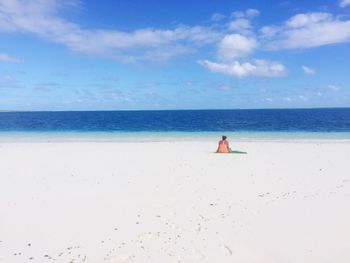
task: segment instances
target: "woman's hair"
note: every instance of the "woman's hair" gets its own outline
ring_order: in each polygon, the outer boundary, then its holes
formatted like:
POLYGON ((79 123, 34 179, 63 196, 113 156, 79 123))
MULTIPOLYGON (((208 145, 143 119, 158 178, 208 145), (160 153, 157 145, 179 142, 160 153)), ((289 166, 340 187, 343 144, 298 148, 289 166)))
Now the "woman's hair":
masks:
POLYGON ((222 137, 222 140, 226 140, 227 138, 224 134, 222 137))

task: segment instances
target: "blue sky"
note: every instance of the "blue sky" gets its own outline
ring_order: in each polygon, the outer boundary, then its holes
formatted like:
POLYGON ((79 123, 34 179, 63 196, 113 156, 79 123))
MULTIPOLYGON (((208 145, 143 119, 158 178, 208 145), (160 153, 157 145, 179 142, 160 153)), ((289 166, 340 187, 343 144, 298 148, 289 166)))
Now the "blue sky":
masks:
POLYGON ((75 0, 0 0, 0 110, 119 110, 168 109, 216 109, 263 108, 350 107, 350 0, 297 1, 271 0, 267 1, 255 0, 250 1, 228 0, 213 1, 193 0, 146 0, 83 1, 75 0))

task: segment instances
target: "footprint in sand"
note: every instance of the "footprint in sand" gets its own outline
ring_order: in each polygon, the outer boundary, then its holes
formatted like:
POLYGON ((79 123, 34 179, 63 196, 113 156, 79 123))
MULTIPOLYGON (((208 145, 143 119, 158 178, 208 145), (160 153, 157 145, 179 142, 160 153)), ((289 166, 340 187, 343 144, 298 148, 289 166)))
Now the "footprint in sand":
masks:
POLYGON ((232 253, 232 249, 226 245, 224 245, 222 246, 223 254, 227 256, 231 256, 233 252, 232 253))

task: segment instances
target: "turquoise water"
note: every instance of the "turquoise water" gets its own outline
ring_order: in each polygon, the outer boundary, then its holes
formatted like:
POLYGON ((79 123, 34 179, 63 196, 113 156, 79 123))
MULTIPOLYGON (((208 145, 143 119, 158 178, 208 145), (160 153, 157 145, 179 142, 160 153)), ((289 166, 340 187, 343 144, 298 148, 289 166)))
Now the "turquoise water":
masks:
POLYGON ((175 141, 218 141, 222 135, 226 135, 230 141, 246 141, 265 140, 269 141, 276 140, 350 140, 350 132, 265 132, 232 132, 228 131, 226 132, 0 132, 0 142, 31 142, 35 141, 50 142, 65 141, 87 142, 91 141, 98 142, 129 142, 133 141, 138 142, 175 141))

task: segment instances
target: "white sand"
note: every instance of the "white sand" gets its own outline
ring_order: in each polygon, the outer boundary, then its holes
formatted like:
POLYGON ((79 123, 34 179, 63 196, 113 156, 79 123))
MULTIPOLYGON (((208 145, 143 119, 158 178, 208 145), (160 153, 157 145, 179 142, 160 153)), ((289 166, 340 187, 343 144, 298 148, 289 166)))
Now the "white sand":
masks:
POLYGON ((217 142, 191 142, 179 141, 175 142, 136 143, 124 142, 97 143, 91 142, 22 143, 0 142, 0 262, 94 262, 156 262, 200 262, 221 263, 226 262, 249 263, 350 263, 350 142, 239 142, 234 148, 248 151, 248 155, 230 154, 213 154, 217 142))

